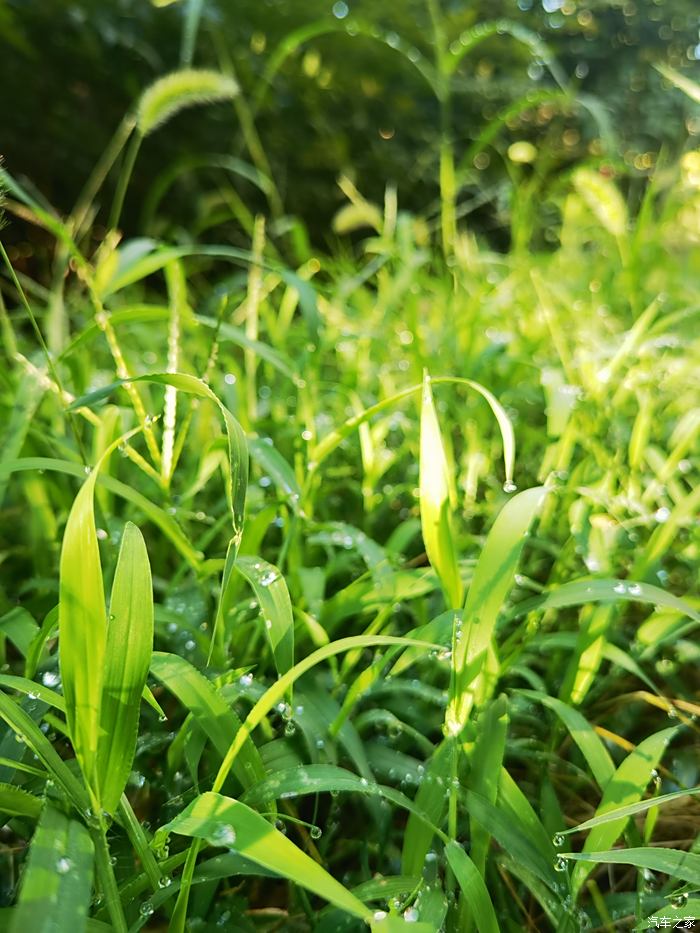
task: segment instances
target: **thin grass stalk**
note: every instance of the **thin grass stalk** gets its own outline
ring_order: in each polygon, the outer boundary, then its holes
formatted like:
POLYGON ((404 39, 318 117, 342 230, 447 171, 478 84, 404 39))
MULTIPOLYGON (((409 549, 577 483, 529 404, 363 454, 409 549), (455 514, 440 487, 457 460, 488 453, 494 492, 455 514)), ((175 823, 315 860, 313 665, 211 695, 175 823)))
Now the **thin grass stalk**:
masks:
POLYGON ((128 148, 125 155, 121 171, 119 176, 109 219, 109 228, 113 229, 117 228, 120 219, 124 201, 133 170, 143 138, 142 134, 137 131, 132 137, 128 148))
POLYGON ((97 873, 108 914, 115 933, 128 933, 128 927, 124 913, 112 865, 109 847, 106 834, 106 825, 101 815, 97 824, 89 827, 94 844, 97 873))
MULTIPOLYGON (((263 215, 257 215, 255 222, 252 249, 253 257, 248 276, 248 290, 245 315, 245 333, 248 338, 257 341, 259 333, 259 310, 261 295, 262 270, 261 266, 265 239, 265 220, 263 215)), ((256 384, 257 362, 257 355, 253 349, 246 349, 244 357, 245 363, 247 405, 249 421, 253 425, 257 418, 257 389, 256 384)))
MULTIPOLYGON (((178 371, 179 359, 181 325, 186 302, 186 285, 183 272, 179 263, 172 263, 166 267, 166 277, 169 293, 171 310, 168 329, 168 344, 167 373, 174 373, 178 371)), ((177 409, 177 389, 171 385, 167 385, 165 391, 162 448, 161 474, 166 487, 170 484, 173 470, 173 459, 177 409)))

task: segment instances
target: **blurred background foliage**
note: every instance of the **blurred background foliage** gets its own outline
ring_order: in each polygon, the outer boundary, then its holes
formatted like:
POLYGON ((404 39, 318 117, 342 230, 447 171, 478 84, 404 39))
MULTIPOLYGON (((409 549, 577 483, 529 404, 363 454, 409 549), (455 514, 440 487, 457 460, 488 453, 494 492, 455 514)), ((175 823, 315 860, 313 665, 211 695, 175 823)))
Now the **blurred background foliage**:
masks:
MULTIPOLYGON (((261 143, 259 167, 268 168, 280 195, 272 213, 300 218, 314 245, 328 247, 333 216, 346 201, 335 179, 347 175, 369 200, 382 203, 386 183, 396 183, 400 207, 434 219, 438 213, 439 103, 419 70, 434 59, 435 38, 430 3, 423 0, 254 0, 190 2, 120 0, 0 0, 0 79, 4 100, 0 148, 9 172, 28 179, 59 211, 68 211, 124 113, 153 79, 186 61, 235 73, 261 143), (201 15, 193 49, 181 48, 183 16, 201 15), (269 84, 264 75, 285 43, 290 52, 269 84)), ((526 46, 506 34, 493 34, 465 56, 455 72, 449 126, 458 170, 459 212, 498 249, 509 247, 508 211, 514 173, 537 171, 552 182, 581 160, 606 160, 634 203, 661 150, 672 156, 700 134, 700 107, 680 94, 668 94, 652 63, 665 62, 692 75, 700 57, 700 14, 695 0, 442 0, 439 23, 448 46, 476 24, 501 17, 538 33, 553 55, 569 98, 563 103, 550 69, 526 46), (542 154, 535 166, 517 167, 505 156, 512 142, 530 140, 542 154), (509 108, 520 110, 507 119, 485 150, 471 157, 481 132, 509 108)), ((175 166, 195 156, 233 154, 250 161, 237 109, 218 107, 186 111, 144 146, 125 206, 124 230, 181 238, 196 226, 201 238, 208 210, 215 211, 222 168, 202 168, 180 174, 152 215, 153 185, 175 166)), ((253 183, 237 178, 240 196, 251 212, 266 209, 265 196, 253 183)), ((249 243, 249 234, 232 224, 229 236, 249 243)), ((17 226, 9 240, 25 235, 17 226)), ((21 243, 13 259, 22 260, 21 243)))

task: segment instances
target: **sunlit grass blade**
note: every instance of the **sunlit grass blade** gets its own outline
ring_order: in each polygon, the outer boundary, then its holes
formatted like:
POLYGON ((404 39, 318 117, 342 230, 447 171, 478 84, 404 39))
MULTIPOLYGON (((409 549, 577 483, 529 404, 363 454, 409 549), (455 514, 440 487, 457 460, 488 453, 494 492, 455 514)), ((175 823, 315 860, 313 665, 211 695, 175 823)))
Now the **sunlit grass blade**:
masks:
POLYGON ((149 668, 153 644, 153 600, 150 568, 146 546, 140 531, 132 522, 125 526, 111 594, 100 715, 100 733, 97 766, 102 808, 111 814, 115 812, 130 773, 135 749, 139 718, 140 702, 149 668))
MULTIPOLYGON (((596 816, 602 815, 608 811, 636 802, 641 798, 671 739, 677 731, 676 726, 656 733, 643 740, 622 762, 606 786, 600 803, 596 811, 596 816)), ((623 815, 620 819, 595 826, 587 836, 583 849, 584 854, 607 848, 614 844, 625 827, 628 818, 623 815)), ((574 868, 572 875, 572 891, 578 893, 591 871, 589 864, 582 863, 574 868)))
POLYGON ((458 734, 466 723, 475 700, 479 686, 478 681, 485 665, 495 630, 496 620, 512 584, 518 563, 530 526, 546 495, 545 487, 535 487, 518 494, 507 502, 496 519, 479 558, 468 592, 464 613, 464 621, 461 633, 457 632, 453 654, 454 675, 446 716, 446 728, 449 734, 458 734))
POLYGON ((84 930, 90 901, 93 870, 93 844, 88 831, 83 824, 68 818, 47 802, 30 845, 28 864, 23 877, 18 903, 13 913, 9 933, 52 933, 57 930, 84 930))
POLYGON ((59 617, 59 656, 68 725, 73 745, 95 807, 100 807, 97 767, 97 753, 100 730, 100 710, 106 642, 106 609, 99 549, 94 514, 94 490, 97 474, 96 467, 90 474, 78 493, 70 513, 64 533, 60 564, 59 617))
POLYGON ((363 920, 369 919, 371 911, 317 863, 303 852, 259 814, 239 801, 210 792, 199 796, 183 812, 158 830, 155 841, 172 833, 189 836, 206 841, 215 846, 233 848, 247 858, 301 886, 363 920))
POLYGON ((422 534, 427 554, 431 564, 437 573, 445 591, 448 608, 457 608, 461 605, 463 589, 459 571, 453 524, 448 465, 433 398, 429 375, 424 376, 421 411, 420 450, 420 507, 422 534))

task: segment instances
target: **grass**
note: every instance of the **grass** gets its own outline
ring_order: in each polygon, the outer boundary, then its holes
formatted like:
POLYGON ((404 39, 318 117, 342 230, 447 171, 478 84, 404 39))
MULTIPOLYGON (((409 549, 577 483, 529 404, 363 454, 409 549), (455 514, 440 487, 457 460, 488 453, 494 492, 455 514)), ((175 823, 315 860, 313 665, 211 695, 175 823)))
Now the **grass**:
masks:
MULTIPOLYGON (((5 172, 8 212, 50 233, 57 242, 51 274, 41 283, 7 266, 2 286, 0 403, 5 414, 0 459, 0 651, 0 804, 5 878, 2 923, 7 930, 273 930, 480 931, 645 929, 651 920, 699 914, 698 757, 698 392, 697 183, 692 156, 658 169, 634 217, 613 180, 589 165, 575 170, 547 192, 562 220, 551 250, 536 252, 537 219, 528 205, 545 190, 536 171, 515 180, 510 253, 498 254, 456 224, 452 155, 443 139, 441 248, 430 246, 423 220, 402 213, 390 188, 384 206, 370 205, 347 179, 344 225, 375 228, 355 249, 289 261, 289 243, 252 217, 249 250, 180 232, 123 241, 112 231, 88 249, 96 195, 125 149, 111 214, 117 220, 142 138, 184 106, 236 95, 233 79, 190 68, 144 92, 135 118, 127 117, 70 217, 62 218, 5 172)), ((442 49, 442 100, 448 111, 447 52, 442 49)), ((230 186, 228 216, 245 217, 230 186)))

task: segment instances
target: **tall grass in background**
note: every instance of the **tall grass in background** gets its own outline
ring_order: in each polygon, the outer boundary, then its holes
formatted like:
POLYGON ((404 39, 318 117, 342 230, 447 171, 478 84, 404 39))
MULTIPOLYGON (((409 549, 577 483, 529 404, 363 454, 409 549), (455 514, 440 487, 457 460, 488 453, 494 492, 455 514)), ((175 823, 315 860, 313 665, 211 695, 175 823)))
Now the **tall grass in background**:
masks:
MULTIPOLYGON (((336 218, 337 231, 367 234, 355 251, 293 263, 295 229, 269 172, 254 116, 282 60, 320 32, 315 25, 292 35, 271 55, 263 86, 244 98, 235 74, 192 68, 201 3, 188 3, 180 69, 155 81, 120 125, 71 214, 64 218, 5 171, 6 211, 56 239, 50 284, 19 276, 6 258, 0 312, 5 360, 1 399, 6 416, 0 453, 1 590, 0 807, 5 816, 2 926, 10 930, 257 930, 496 931, 646 928, 652 921, 700 914, 697 727, 698 529, 698 154, 659 167, 635 217, 612 179, 595 164, 577 167, 548 190, 562 216, 556 246, 545 254, 531 251, 545 179, 531 146, 513 150, 512 250, 493 254, 458 219, 463 175, 451 143, 451 80, 463 56, 489 35, 524 42, 549 66, 559 86, 551 98, 581 107, 538 38, 507 22, 487 23, 454 38, 432 2, 435 62, 427 65, 397 39, 355 22, 352 29, 405 54, 430 83, 441 106, 439 236, 431 238, 424 219, 405 214, 390 186, 382 206, 363 198, 361 180, 340 179, 347 203, 336 218), (250 249, 179 236, 121 239, 118 223, 141 146, 186 106, 234 106, 250 157, 219 166, 255 182, 267 197, 273 226, 250 212, 226 176, 219 204, 250 233, 250 249), (96 251, 87 236, 99 216, 109 223, 96 251)), ((467 158, 494 144, 506 120, 534 104, 528 97, 484 129, 467 158)), ((169 182, 153 193, 152 218, 169 182)), ((686 93, 698 89, 666 71, 686 93)))

